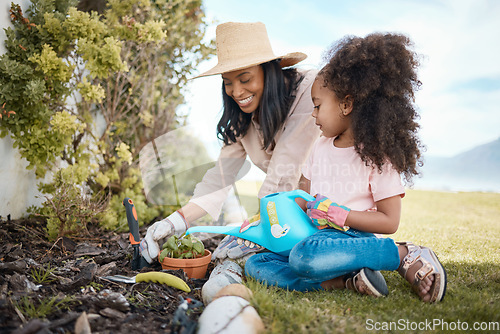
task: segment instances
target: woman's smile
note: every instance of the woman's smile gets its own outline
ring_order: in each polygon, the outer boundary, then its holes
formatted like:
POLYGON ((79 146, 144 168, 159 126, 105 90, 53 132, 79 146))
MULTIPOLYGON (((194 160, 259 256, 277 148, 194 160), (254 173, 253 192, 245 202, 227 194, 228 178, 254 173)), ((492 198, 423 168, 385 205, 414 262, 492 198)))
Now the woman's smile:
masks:
POLYGON ((250 97, 240 100, 236 100, 237 102, 240 106, 241 107, 245 107, 250 104, 253 100, 253 97, 256 95, 251 95, 250 97))

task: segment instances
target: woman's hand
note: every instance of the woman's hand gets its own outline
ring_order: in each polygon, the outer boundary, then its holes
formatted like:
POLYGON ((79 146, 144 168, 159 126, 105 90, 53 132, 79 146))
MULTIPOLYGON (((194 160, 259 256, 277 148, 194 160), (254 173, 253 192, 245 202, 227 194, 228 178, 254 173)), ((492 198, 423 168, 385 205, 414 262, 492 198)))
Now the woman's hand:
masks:
POLYGON ((220 243, 214 251, 212 255, 212 260, 223 260, 227 258, 230 259, 241 259, 246 258, 265 248, 250 241, 235 237, 236 236, 227 235, 220 243))
POLYGON ((140 251, 142 256, 146 259, 148 263, 152 263, 157 257, 160 251, 160 243, 162 239, 165 239, 175 234, 179 235, 185 232, 188 227, 188 223, 180 213, 177 211, 160 221, 156 222, 148 228, 145 238, 140 242, 140 251))
MULTIPOLYGON (((259 251, 265 248, 248 240, 246 240, 229 235, 227 235, 220 243, 213 253, 212 256, 212 260, 223 260, 227 258, 232 259, 239 259, 245 261, 249 257, 259 251)), ((240 228, 240 232, 243 232, 259 224, 260 224, 260 214, 257 214, 244 221, 240 228)))

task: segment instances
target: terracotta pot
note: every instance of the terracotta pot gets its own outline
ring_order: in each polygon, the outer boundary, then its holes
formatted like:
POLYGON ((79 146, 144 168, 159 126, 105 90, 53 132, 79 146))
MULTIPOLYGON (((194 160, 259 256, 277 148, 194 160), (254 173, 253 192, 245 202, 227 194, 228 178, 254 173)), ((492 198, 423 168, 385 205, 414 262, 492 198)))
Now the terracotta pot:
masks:
POLYGON ((183 269, 186 274, 189 278, 198 278, 196 279, 204 278, 209 264, 211 260, 211 252, 206 249, 204 255, 198 257, 193 259, 182 259, 166 257, 160 262, 163 269, 174 270, 183 269))

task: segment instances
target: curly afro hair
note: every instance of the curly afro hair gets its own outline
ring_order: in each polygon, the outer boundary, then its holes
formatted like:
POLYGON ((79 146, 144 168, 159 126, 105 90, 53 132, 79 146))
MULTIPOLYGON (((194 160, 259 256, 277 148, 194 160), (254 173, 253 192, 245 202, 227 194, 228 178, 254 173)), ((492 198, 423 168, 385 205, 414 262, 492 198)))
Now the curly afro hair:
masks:
POLYGON ((406 182, 410 183, 413 176, 419 174, 418 167, 423 166, 421 152, 422 146, 417 135, 419 117, 414 105, 414 91, 420 88, 421 84, 417 77, 416 69, 419 65, 418 55, 410 49, 413 45, 409 38, 403 35, 373 33, 364 38, 348 36, 333 45, 325 55, 327 62, 318 75, 324 82, 325 86, 334 92, 341 101, 347 98, 351 99, 353 107, 351 114, 351 122, 354 135, 354 145, 356 151, 367 165, 377 166, 380 171, 385 161, 389 161, 399 173, 403 174, 406 182))

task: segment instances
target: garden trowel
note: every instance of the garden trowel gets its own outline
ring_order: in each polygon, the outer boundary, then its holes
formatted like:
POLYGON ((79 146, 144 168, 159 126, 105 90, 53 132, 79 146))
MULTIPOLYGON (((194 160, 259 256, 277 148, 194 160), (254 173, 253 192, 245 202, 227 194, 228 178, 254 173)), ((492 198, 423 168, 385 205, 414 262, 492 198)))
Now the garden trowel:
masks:
POLYGON ((133 284, 141 282, 151 282, 163 284, 171 286, 186 292, 191 292, 191 289, 185 281, 180 278, 170 274, 163 272, 149 272, 145 273, 140 273, 133 277, 129 277, 120 275, 106 276, 102 278, 116 282, 133 284))
POLYGON ((139 248, 140 242, 139 230, 138 215, 132 200, 129 198, 125 198, 123 201, 123 205, 125 206, 128 225, 129 227, 129 240, 133 248, 133 257, 131 262, 132 270, 139 270, 145 267, 150 266, 148 262, 141 256, 139 248))

